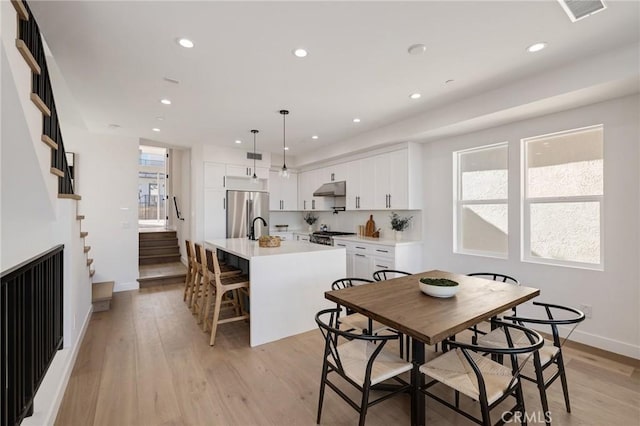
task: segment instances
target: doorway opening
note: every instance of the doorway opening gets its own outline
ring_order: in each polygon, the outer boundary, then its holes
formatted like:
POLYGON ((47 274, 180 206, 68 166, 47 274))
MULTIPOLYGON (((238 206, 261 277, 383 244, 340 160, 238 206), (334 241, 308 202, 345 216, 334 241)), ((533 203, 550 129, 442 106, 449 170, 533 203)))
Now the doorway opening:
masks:
POLYGON ((164 148, 140 145, 139 150, 139 168, 138 191, 138 222, 139 228, 159 228, 166 229, 168 217, 167 212, 167 150, 164 148))

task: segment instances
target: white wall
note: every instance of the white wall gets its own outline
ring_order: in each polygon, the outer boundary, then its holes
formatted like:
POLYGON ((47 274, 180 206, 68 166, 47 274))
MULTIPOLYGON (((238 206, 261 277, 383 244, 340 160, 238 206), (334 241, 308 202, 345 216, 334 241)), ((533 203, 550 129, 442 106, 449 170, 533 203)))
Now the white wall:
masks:
POLYGON ((9 2, 1 2, 2 22, 1 64, 1 142, 1 215, 0 223, 1 235, 0 270, 4 271, 59 244, 64 244, 63 330, 64 348, 56 353, 35 398, 33 416, 23 422, 24 426, 32 425, 53 424, 60 403, 78 351, 83 331, 87 325, 91 311, 91 287, 80 235, 80 226, 76 216, 77 200, 57 199, 57 178, 49 173, 51 151, 39 140, 42 129, 42 113, 33 114, 32 106, 22 100, 29 99, 30 87, 25 85, 25 80, 30 81, 30 72, 19 55, 19 61, 12 61, 8 58, 16 56, 14 43, 16 14, 9 2), (6 25, 7 18, 14 26, 6 25))
POLYGON ((173 149, 170 154, 171 158, 171 168, 169 173, 171 182, 171 197, 169 201, 170 206, 169 213, 169 224, 176 230, 181 256, 182 262, 186 264, 187 260, 185 245, 185 239, 190 238, 191 214, 191 203, 190 154, 190 150, 182 149, 173 149), (181 216, 185 220, 178 220, 176 215, 173 196, 177 196, 178 205, 181 216))
MULTIPOLYGON (((425 145, 424 162, 425 205, 423 216, 425 268, 467 273, 479 270, 501 272, 517 277, 523 284, 542 289, 540 300, 574 306, 584 304, 593 306, 593 317, 580 325, 572 337, 577 341, 640 359, 640 274, 637 266, 640 258, 639 244, 640 190, 639 167, 639 95, 633 95, 618 99, 433 142, 425 145), (604 123, 604 170, 605 174, 604 229, 604 247, 605 271, 598 271, 520 262, 520 210, 520 138, 604 123), (509 258, 504 260, 453 253, 452 153, 455 151, 509 140, 509 161, 510 165, 509 186, 509 258)), ((534 314, 532 310, 524 308, 520 314, 534 314)))
MULTIPOLYGON (((78 179, 81 183, 82 199, 79 203, 79 213, 85 215, 83 230, 89 233, 86 241, 91 247, 90 255, 94 260, 94 282, 115 281, 114 291, 122 291, 138 288, 138 227, 137 223, 138 179, 138 139, 124 136, 93 134, 79 128, 69 125, 62 128, 67 151, 76 153, 78 179)), ((59 111, 65 107, 59 106, 59 111)))

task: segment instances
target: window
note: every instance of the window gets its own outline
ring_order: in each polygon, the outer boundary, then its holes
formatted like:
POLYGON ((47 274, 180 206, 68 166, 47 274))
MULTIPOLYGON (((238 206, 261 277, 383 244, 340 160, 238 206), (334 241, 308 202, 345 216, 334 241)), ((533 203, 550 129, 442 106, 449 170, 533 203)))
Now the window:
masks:
POLYGON ((505 142, 469 150, 454 152, 454 167, 456 171, 455 200, 454 251, 458 253, 485 255, 506 258, 508 249, 508 144, 505 142))
POLYGON ((601 269, 603 264, 602 249, 603 155, 603 127, 598 125, 590 127, 530 138, 522 139, 523 165, 523 201, 522 254, 523 260, 545 263, 601 269))

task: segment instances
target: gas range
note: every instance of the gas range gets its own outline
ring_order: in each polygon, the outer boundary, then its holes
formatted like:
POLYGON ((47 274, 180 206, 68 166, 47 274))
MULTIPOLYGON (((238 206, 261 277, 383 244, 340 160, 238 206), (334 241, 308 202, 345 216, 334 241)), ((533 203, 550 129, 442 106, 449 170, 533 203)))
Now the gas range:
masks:
POLYGON ((334 245, 333 236, 348 236, 357 235, 354 233, 347 232, 325 231, 319 231, 311 234, 309 241, 313 243, 324 245, 332 246, 334 245))

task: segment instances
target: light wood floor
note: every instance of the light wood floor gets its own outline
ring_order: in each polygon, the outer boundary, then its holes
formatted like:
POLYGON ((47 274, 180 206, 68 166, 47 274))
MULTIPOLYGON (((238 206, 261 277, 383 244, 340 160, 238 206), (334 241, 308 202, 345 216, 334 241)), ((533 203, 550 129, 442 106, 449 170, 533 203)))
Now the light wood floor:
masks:
MULTIPOLYGON (((220 325, 215 347, 208 347, 208 338, 198 327, 182 300, 182 289, 179 284, 114 294, 113 310, 94 314, 83 342, 56 421, 57 425, 281 425, 294 426, 315 424, 322 353, 321 334, 316 330, 255 348, 248 347, 248 325, 242 322, 220 325)), ((565 413, 560 383, 556 382, 548 392, 554 425, 640 425, 640 372, 632 367, 568 348, 565 352, 573 414, 565 413)), ((367 416, 367 425, 409 425, 409 397, 402 395, 372 407, 367 416)), ((352 425, 357 423, 357 413, 327 388, 321 424, 352 425)), ((429 399, 427 403, 427 422, 431 425, 467 425, 472 423, 429 399)), ((539 397, 534 383, 524 383, 527 411, 532 414, 540 411, 539 397)), ((463 397, 463 406, 472 407, 474 403, 463 397)))

